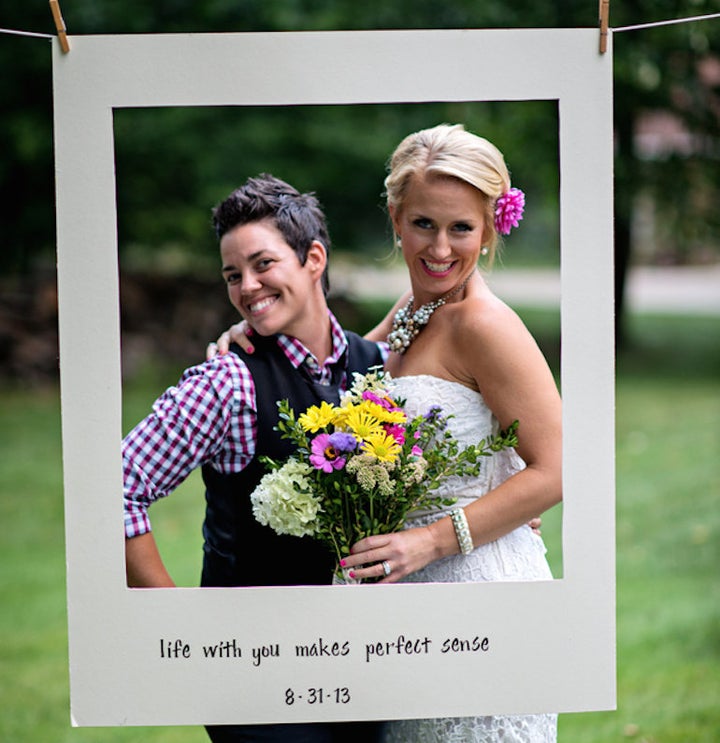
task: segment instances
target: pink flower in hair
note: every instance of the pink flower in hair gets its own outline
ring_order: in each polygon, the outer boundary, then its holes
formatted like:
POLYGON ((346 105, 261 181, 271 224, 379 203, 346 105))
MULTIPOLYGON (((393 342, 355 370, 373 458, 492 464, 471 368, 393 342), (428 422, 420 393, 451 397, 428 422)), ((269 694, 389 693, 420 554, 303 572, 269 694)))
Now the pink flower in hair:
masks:
POLYGON ((499 197, 496 202, 495 217, 494 221, 497 232, 502 235, 508 235, 513 227, 518 227, 519 223, 523 216, 525 201, 525 195, 522 190, 513 187, 499 197))

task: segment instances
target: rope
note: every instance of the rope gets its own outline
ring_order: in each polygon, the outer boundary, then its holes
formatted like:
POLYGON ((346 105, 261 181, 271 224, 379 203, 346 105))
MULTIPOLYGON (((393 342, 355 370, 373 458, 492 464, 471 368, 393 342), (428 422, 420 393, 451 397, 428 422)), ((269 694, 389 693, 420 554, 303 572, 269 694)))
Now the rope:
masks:
POLYGON ((25 36, 38 37, 42 38, 51 39, 55 38, 55 35, 51 35, 47 34, 16 30, 0 28, 0 33, 11 34, 25 36))
MULTIPOLYGON (((714 14, 704 15, 670 20, 611 28, 614 33, 630 31, 677 24, 720 18, 720 12, 714 14)), ((55 35, 10 29, 0 28, 0 33, 42 38, 49 39, 55 38, 55 35)))
POLYGON ((614 33, 663 26, 711 19, 716 18, 720 18, 720 13, 705 15, 685 18, 662 21, 614 28, 612 29, 614 33))

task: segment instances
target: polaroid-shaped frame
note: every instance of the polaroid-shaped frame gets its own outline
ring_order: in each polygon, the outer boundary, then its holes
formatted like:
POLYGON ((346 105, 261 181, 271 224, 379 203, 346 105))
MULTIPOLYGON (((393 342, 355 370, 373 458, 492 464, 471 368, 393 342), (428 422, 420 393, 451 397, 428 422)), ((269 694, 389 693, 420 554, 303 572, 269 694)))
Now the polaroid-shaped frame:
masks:
POLYGON ((597 29, 544 29, 107 36, 73 37, 71 53, 53 50, 57 184, 58 277, 65 492, 71 705, 73 725, 191 725, 578 711, 615 708, 613 251, 612 246, 612 54, 597 54, 597 29), (122 518, 120 333, 113 130, 114 107, 336 104, 489 100, 558 100, 561 167, 562 386, 564 401, 564 578, 548 582, 379 586, 130 590, 125 584, 122 518))

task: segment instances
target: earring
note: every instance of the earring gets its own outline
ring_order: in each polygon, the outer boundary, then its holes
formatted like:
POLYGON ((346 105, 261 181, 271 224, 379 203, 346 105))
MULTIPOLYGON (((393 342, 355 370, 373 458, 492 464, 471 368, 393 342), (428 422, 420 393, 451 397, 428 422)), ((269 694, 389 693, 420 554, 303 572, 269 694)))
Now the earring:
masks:
POLYGON ((398 247, 402 247, 402 239, 400 235, 396 235, 395 240, 396 244, 398 247))
POLYGON ((480 254, 484 256, 488 255, 489 251, 487 247, 483 246, 482 248, 481 246, 480 254))

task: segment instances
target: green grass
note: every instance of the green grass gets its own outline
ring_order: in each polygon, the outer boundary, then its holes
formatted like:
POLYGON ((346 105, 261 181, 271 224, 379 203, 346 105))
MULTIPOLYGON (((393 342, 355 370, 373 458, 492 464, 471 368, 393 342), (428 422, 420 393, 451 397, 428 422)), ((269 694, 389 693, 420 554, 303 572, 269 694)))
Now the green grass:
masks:
POLYGON ((720 398, 717 381, 711 379, 686 383, 638 377, 618 382, 617 405, 617 522, 618 711, 614 712, 562 716, 560 726, 562 741, 612 741, 630 738, 659 743, 684 743, 720 740, 720 572, 720 472, 718 460, 718 435, 720 416, 720 398))
MULTIPOLYGON (((610 743, 614 741, 643 741, 647 743, 708 743, 720 740, 720 553, 720 406, 718 322, 710 318, 634 318, 630 330, 635 345, 619 355, 617 394, 617 449, 618 711, 561 715, 560 743, 610 743)), ((3 525, 0 558, 0 743, 98 743, 141 740, 147 743, 193 743, 207 740, 201 728, 71 728, 69 718, 64 569, 64 547, 59 404, 56 390, 0 390, 0 516, 3 525)), ((201 487, 195 478, 167 502, 155 505, 153 518, 163 551, 182 583, 196 584, 200 558, 201 487)), ((125 389, 125 414, 127 425, 140 418, 164 382, 152 374, 125 389)), ((546 515, 544 529, 551 555, 557 556, 560 511, 546 515)), ((524 319, 552 342, 552 317, 527 313, 524 319)))

